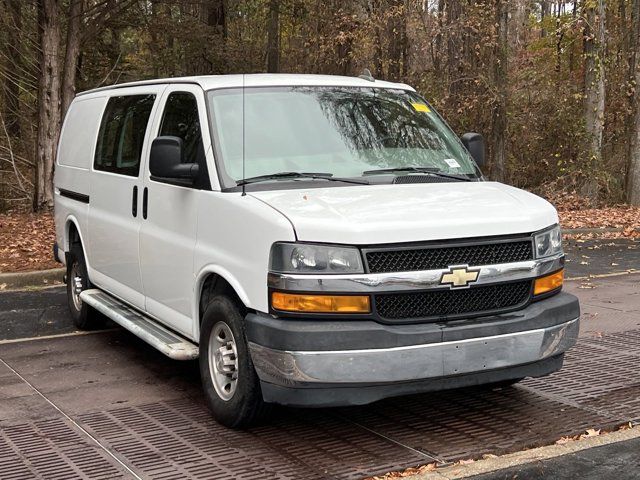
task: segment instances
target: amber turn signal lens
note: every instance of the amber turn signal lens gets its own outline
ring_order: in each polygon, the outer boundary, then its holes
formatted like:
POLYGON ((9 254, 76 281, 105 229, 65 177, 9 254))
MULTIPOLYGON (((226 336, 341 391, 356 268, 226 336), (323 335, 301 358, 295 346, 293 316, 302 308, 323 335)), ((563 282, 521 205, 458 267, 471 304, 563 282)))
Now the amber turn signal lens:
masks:
POLYGON ((534 295, 538 295, 549 292, 555 290, 559 288, 563 285, 564 270, 560 270, 552 274, 543 277, 535 279, 534 291, 534 295))
POLYGON ((293 312, 337 313, 370 313, 370 302, 368 296, 338 295, 320 295, 294 294, 278 292, 272 292, 272 307, 277 310, 293 312))

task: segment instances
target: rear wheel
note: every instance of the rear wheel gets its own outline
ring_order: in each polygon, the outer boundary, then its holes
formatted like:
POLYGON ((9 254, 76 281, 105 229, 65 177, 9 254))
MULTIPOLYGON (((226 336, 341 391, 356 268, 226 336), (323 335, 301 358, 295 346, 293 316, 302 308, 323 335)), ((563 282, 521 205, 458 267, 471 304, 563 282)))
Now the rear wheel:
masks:
POLYGON ((67 293, 68 305, 74 325, 79 329, 86 330, 93 328, 98 325, 97 313, 93 308, 83 302, 80 297, 80 293, 90 287, 84 255, 82 248, 79 244, 74 244, 71 249, 67 257, 67 293))
POLYGON ((251 359, 246 339, 242 311, 236 303, 225 295, 215 295, 210 300, 205 310, 201 326, 199 363, 202 383, 208 405, 214 417, 219 423, 232 428, 240 428, 250 426, 266 414, 267 406, 263 401, 259 381, 251 359))

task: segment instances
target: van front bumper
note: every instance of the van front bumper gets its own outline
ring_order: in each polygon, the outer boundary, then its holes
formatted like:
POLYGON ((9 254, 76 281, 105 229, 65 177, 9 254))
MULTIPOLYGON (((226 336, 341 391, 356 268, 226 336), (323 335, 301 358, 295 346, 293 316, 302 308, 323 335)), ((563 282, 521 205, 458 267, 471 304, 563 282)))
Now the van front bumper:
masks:
POLYGON ((576 343, 579 330, 579 308, 577 299, 569 294, 561 293, 548 299, 536 302, 517 312, 474 319, 413 325, 384 325, 371 321, 329 321, 280 319, 261 314, 248 314, 247 319, 247 333, 252 359, 260 380, 265 401, 298 406, 328 406, 364 404, 389 396, 488 383, 524 377, 546 375, 562 367, 563 353, 576 343))

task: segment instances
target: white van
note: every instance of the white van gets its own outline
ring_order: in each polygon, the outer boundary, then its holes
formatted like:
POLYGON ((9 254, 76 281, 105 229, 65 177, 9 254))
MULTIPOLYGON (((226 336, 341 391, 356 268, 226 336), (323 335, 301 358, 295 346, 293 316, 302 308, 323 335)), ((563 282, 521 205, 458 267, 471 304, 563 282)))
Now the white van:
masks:
POLYGON ((307 75, 227 75, 145 81, 97 89, 79 94, 73 101, 62 128, 55 175, 56 256, 67 266, 67 288, 71 315, 78 328, 91 328, 99 311, 172 358, 180 360, 199 359, 203 388, 214 417, 226 426, 248 426, 273 403, 296 406, 332 406, 364 404, 392 396, 482 384, 511 384, 525 377, 546 375, 562 367, 564 352, 577 341, 580 314, 577 298, 562 291, 564 258, 557 214, 548 202, 530 193, 482 178, 484 144, 480 134, 465 134, 460 141, 430 105, 409 86, 361 78, 307 75))

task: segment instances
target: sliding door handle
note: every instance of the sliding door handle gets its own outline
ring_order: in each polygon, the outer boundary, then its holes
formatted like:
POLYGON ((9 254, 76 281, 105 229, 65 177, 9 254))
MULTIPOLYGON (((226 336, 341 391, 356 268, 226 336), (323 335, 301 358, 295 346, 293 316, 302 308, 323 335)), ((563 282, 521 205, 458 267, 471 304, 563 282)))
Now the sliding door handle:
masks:
POLYGON ((148 189, 146 186, 143 191, 143 202, 142 211, 143 219, 147 219, 148 196, 148 189))
POLYGON ((132 213, 133 217, 137 217, 138 203, 138 187, 134 185, 133 189, 132 202, 132 213))

